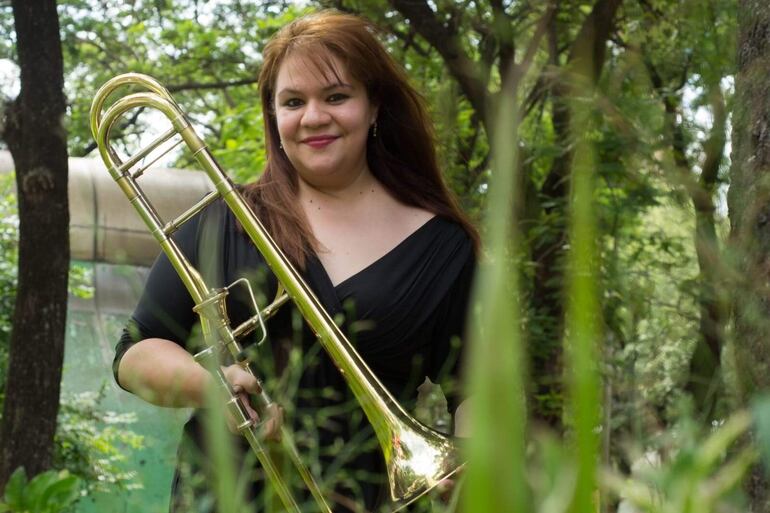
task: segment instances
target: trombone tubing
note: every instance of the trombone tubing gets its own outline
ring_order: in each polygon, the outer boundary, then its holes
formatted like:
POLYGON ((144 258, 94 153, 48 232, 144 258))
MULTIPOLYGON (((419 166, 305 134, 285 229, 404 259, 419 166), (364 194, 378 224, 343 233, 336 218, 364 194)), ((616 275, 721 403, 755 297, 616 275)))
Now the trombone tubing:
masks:
MULTIPOLYGON (((168 115, 179 110, 173 102, 157 94, 137 93, 125 97, 113 104, 102 119, 92 111, 91 118, 100 153, 111 175, 124 192, 159 244, 183 282, 196 305, 204 304, 210 296, 208 289, 203 279, 170 236, 170 230, 165 230, 158 214, 127 169, 122 166, 117 155, 108 144, 110 133, 115 122, 127 111, 140 106, 152 106, 174 120, 175 131, 189 125, 182 115, 172 117, 168 115)), ((249 417, 223 377, 217 365, 206 363, 205 367, 218 377, 218 381, 228 392, 227 406, 234 418, 238 419, 241 434, 248 442, 285 507, 290 511, 299 513, 300 509, 280 472, 262 442, 255 426, 248 423, 249 417)), ((283 446, 319 505, 320 511, 331 512, 310 473, 302 463, 288 433, 282 430, 283 446)), ((211 321, 206 315, 200 315, 203 332, 209 342, 216 337, 223 341, 235 353, 240 353, 240 348, 224 319, 219 319, 212 330, 211 321)), ((102 105, 106 97, 112 90, 109 82, 99 90, 92 109, 102 105)), ((264 406, 272 402, 264 391, 259 397, 264 406)), ((190 219, 194 214, 188 211, 183 214, 184 220, 190 219)), ((247 365, 246 370, 253 373, 247 365)), ((123 85, 122 81, 116 85, 123 85)))

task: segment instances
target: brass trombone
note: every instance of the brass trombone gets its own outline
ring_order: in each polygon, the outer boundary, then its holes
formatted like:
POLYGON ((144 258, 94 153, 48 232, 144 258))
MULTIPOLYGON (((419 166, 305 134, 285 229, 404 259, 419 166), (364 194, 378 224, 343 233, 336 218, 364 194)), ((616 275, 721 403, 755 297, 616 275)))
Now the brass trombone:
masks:
MULTIPOLYGON (((208 348, 195 357, 219 377, 218 381, 229 391, 228 407, 239 423, 238 430, 246 438, 281 500, 288 511, 300 511, 296 501, 265 450, 255 427, 216 365, 211 364, 212 355, 223 348, 248 370, 238 339, 259 326, 264 330, 263 318, 289 298, 295 303, 309 325, 344 377, 373 427, 384 455, 393 510, 398 511, 425 494, 440 482, 456 473, 464 464, 452 439, 418 422, 405 411, 376 377, 324 309, 314 294, 276 244, 218 164, 166 89, 153 78, 142 74, 130 73, 112 78, 100 88, 93 101, 90 114, 91 128, 102 158, 112 176, 131 202, 167 255, 195 302, 208 348), (170 237, 184 223, 220 197, 228 205, 286 292, 262 311, 255 307, 257 314, 234 329, 230 326, 224 302, 227 291, 233 284, 223 289, 211 289, 170 237), (136 181, 159 157, 149 164, 133 171, 136 165, 178 133, 216 189, 175 219, 164 224, 136 181), (117 121, 128 111, 140 107, 154 108, 164 114, 173 126, 135 155, 123 162, 108 141, 117 121), (116 90, 125 86, 137 86, 143 91, 122 97, 102 113, 106 100, 116 90)), ((314 497, 321 511, 330 511, 317 485, 300 459, 288 433, 283 432, 284 448, 314 497)), ((272 402, 264 390, 259 399, 261 409, 272 407, 272 402)))

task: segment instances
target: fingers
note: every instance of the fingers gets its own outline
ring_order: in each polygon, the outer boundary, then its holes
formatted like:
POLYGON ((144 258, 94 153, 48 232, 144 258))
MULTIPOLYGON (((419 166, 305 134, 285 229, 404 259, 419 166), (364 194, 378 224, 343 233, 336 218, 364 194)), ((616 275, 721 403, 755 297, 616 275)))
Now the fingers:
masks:
POLYGON ((245 392, 242 391, 237 393, 237 396, 243 408, 247 414, 247 417, 255 423, 259 422, 259 415, 257 411, 253 408, 251 404, 249 395, 245 392))
POLYGON ((244 391, 253 394, 257 394, 261 392, 261 388, 257 379, 253 374, 247 371, 238 364, 234 364, 227 367, 223 367, 222 370, 227 380, 236 392, 244 391))
POLYGON ((265 414, 265 420, 261 428, 262 434, 265 439, 276 441, 280 441, 281 437, 281 430, 284 420, 284 411, 282 407, 275 403, 271 403, 266 409, 265 414))
POLYGON ((445 504, 449 502, 452 496, 455 486, 455 481, 451 479, 444 479, 438 483, 435 488, 440 500, 445 504))
MULTIPOLYGON (((259 394, 262 390, 257 378, 237 364, 221 368, 224 375, 243 408, 244 412, 255 425, 264 419, 260 428, 261 434, 266 440, 281 441, 281 430, 284 420, 284 409, 275 403, 268 406, 263 413, 264 418, 260 420, 260 415, 253 407, 250 401, 250 394, 259 394)), ((237 432, 237 424, 232 417, 228 415, 228 426, 233 433, 237 432)))
MULTIPOLYGON (((273 441, 281 441, 281 430, 284 420, 284 409, 276 403, 272 403, 264 410, 264 420, 260 427, 260 434, 265 439, 273 441)), ((252 406, 250 402, 250 396, 246 392, 240 391, 236 395, 252 424, 257 424, 261 421, 258 413, 252 406)), ((227 417, 228 427, 233 434, 238 434, 237 423, 232 416, 228 414, 227 417)), ((233 387, 235 392, 237 387, 233 387)))
MULTIPOLYGON (((252 406, 250 402, 249 395, 238 385, 233 387, 234 396, 241 406, 246 418, 251 424, 255 424, 259 422, 259 416, 257 412, 252 406)), ((227 426, 230 432, 234 434, 239 434, 239 426, 244 421, 240 418, 240 414, 237 419, 229 409, 224 412, 227 426)))
POLYGON ((448 508, 447 511, 457 511, 457 505, 462 487, 464 476, 464 467, 461 467, 449 477, 441 480, 434 488, 435 496, 444 506, 448 508))

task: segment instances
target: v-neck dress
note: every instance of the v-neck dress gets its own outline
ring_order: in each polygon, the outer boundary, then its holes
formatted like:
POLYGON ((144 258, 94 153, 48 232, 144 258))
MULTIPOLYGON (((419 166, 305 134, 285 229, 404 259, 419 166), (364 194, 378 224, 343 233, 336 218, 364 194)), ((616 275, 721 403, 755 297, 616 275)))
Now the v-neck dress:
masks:
MULTIPOLYGON (((303 276, 324 307, 338 323, 374 374, 410 412, 420 386, 426 376, 443 387, 452 413, 457 405, 457 383, 463 347, 461 343, 475 261, 472 241, 459 224, 434 216, 375 262, 334 286, 317 256, 308 259, 303 276)), ((266 387, 276 400, 286 407, 301 452, 311 460, 315 459, 326 483, 332 482, 340 495, 353 498, 372 512, 385 501, 384 464, 371 429, 340 373, 293 306, 284 306, 267 324, 269 343, 258 348, 254 366, 258 373, 267 376, 266 387)), ((278 283, 229 210, 217 203, 181 228, 175 239, 195 267, 211 253, 217 256, 215 286, 227 285, 242 277, 249 279, 262 306, 274 296, 278 283), (200 234, 208 216, 217 220, 220 250, 206 246, 212 243, 200 234), (218 209, 217 216, 210 216, 211 209, 218 209)), ((121 356, 137 341, 153 337, 168 339, 188 348, 197 319, 190 296, 163 253, 153 265, 142 296, 116 348, 113 370, 116 374, 121 356)), ((236 286, 228 297, 227 308, 233 327, 247 319, 251 312, 245 289, 236 286)), ((199 452, 201 436, 197 412, 186 424, 179 463, 192 459, 186 452, 199 452)), ((178 502, 181 484, 176 481, 173 502, 178 502)), ((172 511, 185 511, 184 506, 172 504, 172 511)), ((334 511, 350 511, 338 503, 334 511)), ((185 479, 178 470, 175 480, 185 479)), ((246 347, 253 341, 241 341, 246 347)))

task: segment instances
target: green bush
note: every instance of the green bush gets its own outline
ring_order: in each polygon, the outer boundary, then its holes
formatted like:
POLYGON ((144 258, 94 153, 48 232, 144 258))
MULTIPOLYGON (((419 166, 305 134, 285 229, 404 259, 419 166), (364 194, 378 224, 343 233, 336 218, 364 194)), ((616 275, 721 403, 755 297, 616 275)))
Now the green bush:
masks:
POLYGON ((71 510, 81 496, 81 482, 79 478, 70 474, 66 471, 48 471, 40 474, 28 481, 24 468, 19 468, 11 476, 6 486, 4 495, 0 503, 0 513, 8 512, 17 513, 62 513, 71 510))
POLYGON ((4 403, 6 372, 8 360, 8 351, 12 322, 13 308, 15 300, 17 276, 18 248, 18 218, 15 193, 13 191, 13 174, 0 175, 0 407, 4 403))
POLYGON ((83 480, 86 494, 96 491, 107 491, 114 487, 129 489, 139 486, 136 481, 136 472, 124 470, 120 463, 126 459, 126 449, 137 449, 143 446, 143 437, 124 427, 136 421, 135 413, 120 414, 110 411, 101 411, 99 406, 104 394, 104 388, 97 393, 87 392, 64 398, 60 407, 55 444, 54 467, 58 469, 65 468, 83 480))
POLYGON ((763 410, 758 408, 753 412, 743 410, 735 412, 727 419, 704 431, 702 426, 690 418, 685 418, 659 437, 658 443, 645 446, 645 453, 638 456, 629 476, 607 470, 603 472, 601 481, 605 488, 623 499, 625 504, 623 511, 632 511, 642 513, 728 513, 746 511, 745 498, 741 491, 742 481, 758 459, 759 452, 756 446, 748 441, 747 433, 756 429, 761 433, 767 431, 761 420, 769 415, 766 404, 763 410))

